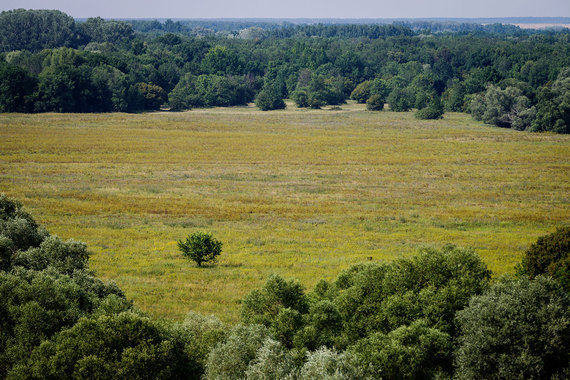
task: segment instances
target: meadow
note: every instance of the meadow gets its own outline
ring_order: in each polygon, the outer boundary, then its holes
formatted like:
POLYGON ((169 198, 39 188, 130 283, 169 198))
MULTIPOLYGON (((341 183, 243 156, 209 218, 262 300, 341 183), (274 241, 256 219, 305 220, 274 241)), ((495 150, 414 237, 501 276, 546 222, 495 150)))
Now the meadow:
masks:
POLYGON ((260 112, 253 106, 139 114, 0 114, 0 191, 18 199, 53 235, 85 241, 92 253, 90 264, 99 277, 115 281, 138 307, 159 318, 180 319, 189 311, 218 315, 223 321, 234 322, 238 319, 240 299, 274 273, 298 279, 309 290, 320 278, 333 279, 343 269, 355 263, 372 260, 388 261, 413 254, 424 245, 441 246, 448 243, 475 248, 496 276, 511 271, 535 238, 570 222, 570 135, 536 134, 487 126, 462 113, 447 113, 442 121, 417 121, 411 113, 367 112, 362 105, 351 103, 338 110, 299 110, 291 104, 283 111, 260 112), (211 232, 225 245, 218 264, 201 268, 181 256, 175 242, 198 230, 211 232))

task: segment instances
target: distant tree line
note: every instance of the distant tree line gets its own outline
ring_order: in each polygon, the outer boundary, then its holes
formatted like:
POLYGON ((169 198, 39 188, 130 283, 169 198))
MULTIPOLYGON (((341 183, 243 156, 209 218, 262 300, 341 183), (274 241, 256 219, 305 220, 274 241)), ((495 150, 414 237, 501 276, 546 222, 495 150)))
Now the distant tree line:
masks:
POLYGON ((14 10, 0 14, 0 112, 135 112, 158 109, 163 105, 175 110, 203 107, 243 105, 254 101, 263 110, 284 108, 283 99, 293 99, 298 107, 319 108, 328 105, 339 105, 351 98, 373 111, 387 109, 398 112, 416 110, 416 117, 423 119, 438 119, 446 112, 471 112, 476 119, 498 126, 522 130, 568 132, 570 123, 567 83, 570 64, 570 31, 530 32, 499 24, 476 28, 474 24, 454 32, 431 32, 442 23, 344 24, 284 25, 229 22, 226 28, 248 26, 240 30, 192 35, 187 33, 188 22, 172 21, 109 21, 94 17, 78 23, 60 11, 14 10))
POLYGON ((88 266, 89 253, 84 244, 73 240, 64 241, 51 235, 32 218, 17 201, 0 194, 0 377, 8 379, 96 378, 101 379, 145 378, 160 379, 413 379, 452 378, 463 379, 506 378, 564 379, 570 374, 570 227, 562 228, 550 235, 541 237, 526 253, 515 277, 503 277, 491 281, 491 273, 473 250, 450 246, 421 249, 417 256, 384 263, 359 264, 342 271, 334 281, 320 280, 309 293, 297 282, 274 275, 242 300, 239 325, 226 326, 217 319, 190 312, 183 322, 156 321, 135 308, 115 284, 98 280, 88 266))

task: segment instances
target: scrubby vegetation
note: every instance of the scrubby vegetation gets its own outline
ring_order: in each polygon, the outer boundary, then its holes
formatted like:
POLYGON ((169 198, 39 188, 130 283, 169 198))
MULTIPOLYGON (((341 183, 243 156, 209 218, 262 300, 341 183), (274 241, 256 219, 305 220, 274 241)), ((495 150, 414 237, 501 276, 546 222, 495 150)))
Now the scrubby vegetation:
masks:
POLYGON ((570 297, 558 282, 546 277, 490 280, 491 273, 473 250, 447 246, 440 250, 426 248, 413 257, 386 263, 371 263, 356 265, 344 271, 332 282, 321 280, 310 293, 297 282, 274 275, 259 289, 253 291, 242 301, 240 325, 226 327, 217 319, 192 313, 181 323, 155 321, 134 308, 115 285, 98 280, 88 268, 88 252, 83 244, 73 241, 63 242, 40 227, 18 202, 0 195, 0 231, 3 265, 0 275, 0 295, 3 300, 0 311, 0 376, 7 379, 90 378, 217 379, 295 379, 458 378, 565 378, 570 372, 570 297))
POLYGON ((340 105, 350 98, 368 104, 369 110, 382 110, 386 101, 391 111, 402 112, 417 108, 418 119, 440 119, 444 111, 467 111, 486 123, 520 130, 569 132, 568 72, 570 65, 569 34, 567 28, 559 31, 524 31, 515 26, 437 23, 398 23, 390 25, 337 24, 301 25, 292 26, 268 23, 202 22, 115 21, 91 18, 79 23, 60 11, 20 10, 0 13, 0 112, 134 112, 159 109, 163 105, 178 110, 202 107, 243 105, 254 101, 261 110, 283 109, 287 98, 295 100, 297 106, 318 109, 326 105, 340 105))

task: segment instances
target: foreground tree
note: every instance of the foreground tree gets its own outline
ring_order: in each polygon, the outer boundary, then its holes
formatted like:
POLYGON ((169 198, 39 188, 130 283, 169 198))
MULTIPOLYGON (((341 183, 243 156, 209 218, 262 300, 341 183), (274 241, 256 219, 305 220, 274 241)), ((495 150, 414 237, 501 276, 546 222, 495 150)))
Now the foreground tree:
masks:
POLYGON ((199 379, 201 371, 195 362, 184 351, 184 342, 176 339, 165 325, 132 312, 125 312, 115 315, 105 315, 94 318, 82 318, 72 327, 63 331, 50 341, 45 341, 35 349, 26 365, 17 366, 9 374, 8 378, 17 379, 30 378, 117 379, 199 379))
POLYGON ((456 355, 456 377, 460 379, 543 379, 568 378, 570 371, 570 298, 554 280, 540 276, 533 280, 525 278, 518 280, 507 278, 496 284, 486 293, 472 298, 468 307, 457 313, 457 320, 460 328, 459 345, 456 355))
POLYGON ((199 267, 205 262, 211 262, 212 263, 216 261, 221 252, 222 243, 213 237, 210 233, 197 232, 188 236, 185 241, 177 241, 179 249, 182 253, 185 256, 196 262, 199 267))
POLYGON ((550 235, 539 237, 537 241, 526 251, 521 263, 517 269, 518 274, 526 275, 532 278, 542 274, 550 276, 559 281, 566 291, 570 293, 570 227, 562 227, 550 235))

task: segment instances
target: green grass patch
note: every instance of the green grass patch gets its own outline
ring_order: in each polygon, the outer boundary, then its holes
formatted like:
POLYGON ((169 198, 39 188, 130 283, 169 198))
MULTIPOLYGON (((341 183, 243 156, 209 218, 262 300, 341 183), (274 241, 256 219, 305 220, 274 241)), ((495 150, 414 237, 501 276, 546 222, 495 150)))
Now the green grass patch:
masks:
POLYGON ((451 243, 475 248, 496 274, 511 272, 527 247, 539 237, 570 221, 570 136, 528 133, 484 126, 463 114, 446 114, 442 121, 417 121, 412 113, 366 112, 362 105, 349 104, 336 111, 289 109, 265 113, 250 107, 204 109, 181 113, 75 115, 71 114, 0 115, 0 191, 17 198, 55 235, 85 241, 92 251, 91 266, 101 278, 115 280, 139 307, 158 317, 181 319, 189 310, 216 314, 228 322, 237 320, 240 299, 272 273, 298 278, 309 289, 321 278, 333 278, 350 264, 370 260, 388 260, 414 254, 419 246, 451 243), (211 232, 225 244, 218 265, 198 268, 180 255, 175 242, 200 229, 211 232))

